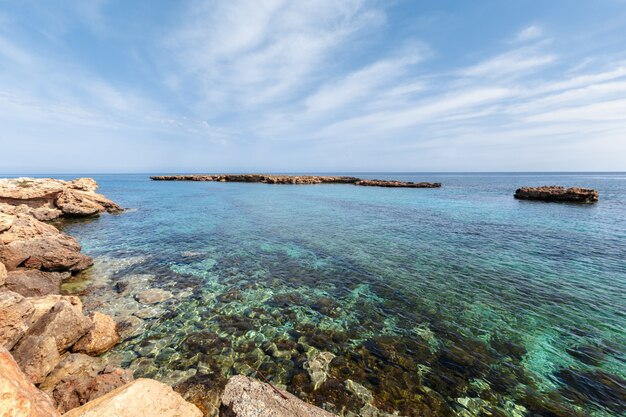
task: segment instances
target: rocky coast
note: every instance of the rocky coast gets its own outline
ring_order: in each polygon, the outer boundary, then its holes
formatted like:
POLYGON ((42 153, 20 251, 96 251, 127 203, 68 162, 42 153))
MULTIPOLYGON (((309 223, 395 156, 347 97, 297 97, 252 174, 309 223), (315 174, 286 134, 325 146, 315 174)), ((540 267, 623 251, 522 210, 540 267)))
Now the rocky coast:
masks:
MULTIPOLYGON (((185 399, 166 384, 150 379, 134 379, 132 370, 116 367, 100 356, 129 335, 116 317, 84 306, 80 297, 62 294, 61 285, 93 265, 93 259, 82 253, 78 242, 47 222, 61 218, 98 216, 103 213, 122 213, 122 208, 97 192, 97 182, 88 178, 65 181, 50 179, 19 178, 15 179, 0 179, 0 415, 7 417, 29 416, 38 417, 136 416, 145 415, 160 417, 216 415, 229 416, 328 416, 332 415, 270 385, 242 376, 230 378, 210 414, 185 399)), ((163 290, 149 289, 134 295, 137 301, 148 306, 169 298, 163 290)), ((196 393, 195 398, 203 398, 202 393, 196 393)))
POLYGON ((309 184, 353 184, 359 186, 394 187, 395 188, 440 188, 442 183, 377 180, 361 179, 356 177, 344 176, 319 176, 277 175, 255 174, 219 174, 205 175, 197 174, 195 175, 183 175, 151 176, 150 179, 158 181, 202 181, 225 182, 244 182, 274 184, 294 184, 298 185, 309 184))

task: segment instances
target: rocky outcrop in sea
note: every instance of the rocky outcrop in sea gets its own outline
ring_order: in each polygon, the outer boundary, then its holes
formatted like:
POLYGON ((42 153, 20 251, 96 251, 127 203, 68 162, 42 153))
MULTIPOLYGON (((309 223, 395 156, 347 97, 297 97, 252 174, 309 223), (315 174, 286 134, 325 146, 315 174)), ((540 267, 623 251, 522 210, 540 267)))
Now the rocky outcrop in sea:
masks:
MULTIPOLYGON (((75 296, 61 294, 61 283, 93 265, 93 260, 80 252, 81 248, 77 241, 46 222, 61 217, 96 216, 102 213, 120 213, 122 208, 97 192, 97 182, 88 178, 65 181, 50 179, 19 178, 15 179, 0 179, 0 413, 3 417, 40 416, 92 417, 108 415, 123 416, 149 415, 155 417, 202 416, 203 412, 167 385, 151 379, 133 379, 132 371, 111 366, 101 356, 121 340, 123 331, 113 317, 98 311, 84 311, 82 301, 75 296)), ((332 415, 270 385, 244 377, 233 377, 217 400, 219 415, 236 417, 269 416, 317 416, 332 415)), ((148 306, 166 300, 172 295, 161 290, 149 289, 136 294, 137 301, 148 306)))
POLYGON ((318 176, 276 175, 254 174, 226 174, 204 175, 196 174, 198 175, 181 175, 159 176, 151 176, 150 179, 158 181, 203 181, 226 182, 247 182, 273 184, 293 184, 297 185, 310 184, 353 184, 359 186, 369 186, 403 188, 440 188, 442 183, 420 182, 390 181, 386 180, 368 180, 355 177, 345 176, 318 176))
POLYGON ((517 199, 526 200, 535 200, 551 202, 563 202, 586 203, 593 203, 598 201, 599 197, 598 191, 593 189, 573 187, 571 188, 567 188, 560 186, 541 186, 539 187, 522 187, 516 190, 514 197, 517 199))

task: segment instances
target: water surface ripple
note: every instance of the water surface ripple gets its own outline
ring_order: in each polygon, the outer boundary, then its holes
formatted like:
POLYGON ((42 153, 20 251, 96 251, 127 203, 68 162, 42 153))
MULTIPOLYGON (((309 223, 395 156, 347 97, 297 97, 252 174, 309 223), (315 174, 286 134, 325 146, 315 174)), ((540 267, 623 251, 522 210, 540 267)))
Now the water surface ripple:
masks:
POLYGON ((469 416, 620 416, 626 413, 625 323, 626 299, 626 174, 357 174, 366 178, 443 182, 442 189, 393 189, 330 185, 305 186, 195 182, 151 182, 146 175, 96 175, 103 193, 131 210, 121 215, 65 224, 65 229, 82 243, 85 252, 97 258, 96 266, 65 289, 86 293, 86 306, 111 312, 120 321, 128 338, 109 355, 140 375, 165 380, 184 393, 195 387, 217 390, 228 376, 239 373, 258 377, 258 372, 307 400, 342 415, 469 416), (514 200, 512 196, 518 185, 573 185, 598 188, 601 202, 593 205, 555 204, 514 200), (136 302, 132 295, 151 286, 172 292, 173 298, 148 307, 136 302))

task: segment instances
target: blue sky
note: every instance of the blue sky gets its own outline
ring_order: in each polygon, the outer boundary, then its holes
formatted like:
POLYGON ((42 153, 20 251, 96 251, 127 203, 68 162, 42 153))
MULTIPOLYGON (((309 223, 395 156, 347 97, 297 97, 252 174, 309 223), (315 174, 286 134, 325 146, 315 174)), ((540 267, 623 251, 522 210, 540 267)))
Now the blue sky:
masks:
POLYGON ((535 171, 626 170, 626 0, 540 0, 413 1, 321 0, 128 1, 116 0, 66 1, 0 0, 0 173, 310 171, 535 171))

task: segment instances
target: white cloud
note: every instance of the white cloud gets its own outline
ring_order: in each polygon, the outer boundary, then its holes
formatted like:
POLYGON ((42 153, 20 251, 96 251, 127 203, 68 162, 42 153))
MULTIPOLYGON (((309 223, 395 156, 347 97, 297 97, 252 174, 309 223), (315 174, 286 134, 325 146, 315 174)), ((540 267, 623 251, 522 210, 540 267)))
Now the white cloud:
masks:
POLYGON ((340 2, 321 0, 306 2, 292 2, 273 0, 251 0, 232 2, 217 2, 207 1, 192 5, 186 24, 165 42, 177 58, 179 64, 172 69, 177 75, 174 84, 183 90, 193 84, 201 97, 196 108, 202 110, 209 109, 224 110, 232 107, 244 111, 249 108, 290 99, 324 74, 319 71, 333 65, 328 59, 336 51, 365 28, 373 28, 384 20, 382 12, 368 6, 366 2, 355 0, 340 2))
POLYGON ((516 42, 524 42, 528 41, 535 40, 542 37, 544 33, 543 27, 536 25, 530 25, 522 29, 515 37, 516 42))

